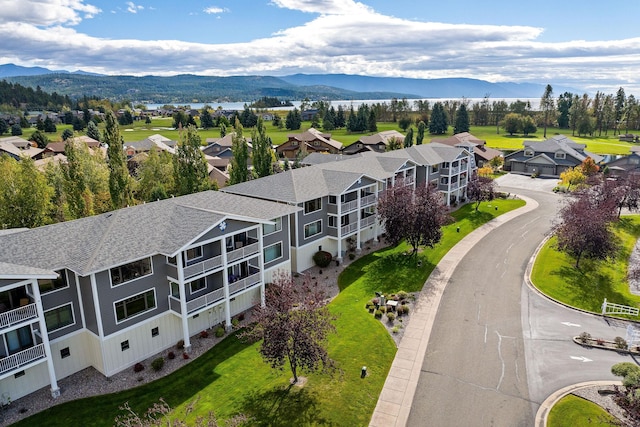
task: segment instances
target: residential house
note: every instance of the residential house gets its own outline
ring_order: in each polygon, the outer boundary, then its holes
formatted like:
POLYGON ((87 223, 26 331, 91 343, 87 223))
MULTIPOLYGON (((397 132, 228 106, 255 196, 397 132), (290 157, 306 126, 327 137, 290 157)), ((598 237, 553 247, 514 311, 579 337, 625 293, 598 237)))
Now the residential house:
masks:
POLYGON ((487 147, 485 140, 481 140, 468 132, 461 132, 448 138, 434 139, 430 142, 434 142, 457 147, 462 147, 466 149, 474 155, 474 160, 477 167, 482 167, 494 158, 496 157, 500 157, 504 154, 499 150, 487 147))
POLYGON ((230 327, 232 317, 264 302, 264 286, 278 270, 290 270, 290 228, 298 207, 212 191, 199 193, 130 207, 103 214, 32 229, 10 230, 0 234, 0 396, 13 401, 43 387, 49 386, 54 397, 61 393, 57 381, 90 366, 108 377, 176 344, 182 339, 187 353, 191 347, 191 337, 203 330, 219 325, 230 327))
POLYGON ((140 153, 147 153, 153 149, 161 151, 167 151, 174 155, 177 142, 158 134, 154 134, 140 141, 126 143, 124 148, 127 158, 129 159, 140 153))
POLYGON ((630 155, 621 156, 617 156, 613 159, 607 162, 605 166, 608 171, 608 177, 616 179, 628 177, 630 175, 640 176, 640 146, 632 146, 630 155))
MULTIPOLYGON (((236 132, 232 132, 220 138, 206 138, 206 142, 207 146, 202 149, 205 154, 221 158, 231 159, 233 156, 232 148, 233 144, 233 138, 236 132)), ((252 141, 251 137, 245 137, 248 147, 249 154, 251 154, 252 148, 252 141)))
POLYGON ((17 136, 0 138, 0 154, 4 153, 17 160, 24 156, 37 160, 43 157, 43 149, 37 147, 29 141, 17 136))
POLYGON ((595 163, 600 163, 602 159, 601 156, 585 151, 586 145, 577 143, 563 135, 557 135, 542 142, 534 141, 523 141, 524 148, 505 156, 504 170, 527 175, 535 175, 549 177, 559 177, 562 172, 570 168, 580 165, 587 157, 591 157, 595 163))
POLYGON ((296 134, 289 134, 287 141, 281 144, 276 147, 276 154, 281 158, 286 158, 291 160, 295 159, 298 153, 326 152, 334 154, 339 153, 343 146, 342 143, 331 138, 331 134, 321 132, 314 128, 311 128, 306 131, 296 134))
POLYGON ((372 151, 380 153, 385 152, 390 143, 390 141, 395 140, 399 142, 400 147, 403 147, 405 135, 395 130, 389 130, 370 135, 363 136, 352 144, 343 148, 341 153, 351 155, 357 153, 369 151, 372 151))

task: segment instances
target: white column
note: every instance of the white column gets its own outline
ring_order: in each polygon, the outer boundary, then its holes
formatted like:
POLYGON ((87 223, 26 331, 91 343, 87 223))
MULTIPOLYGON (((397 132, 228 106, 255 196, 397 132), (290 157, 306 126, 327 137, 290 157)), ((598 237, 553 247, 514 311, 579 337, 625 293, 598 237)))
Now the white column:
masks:
MULTIPOLYGON (((103 370, 105 370, 104 366, 106 358, 104 347, 104 331, 103 327, 102 316, 99 303, 99 297, 97 289, 97 284, 95 274, 90 274, 90 281, 94 306, 94 310, 96 317, 98 332, 100 343, 101 358, 103 365, 103 370)), ((106 274, 111 274, 108 270, 106 274)))
POLYGON ((223 241, 225 242, 224 247, 222 262, 224 267, 223 270, 223 278, 224 300, 224 307, 225 327, 228 331, 232 327, 231 323, 230 308, 230 298, 228 272, 227 258, 226 235, 223 241))
POLYGON ((356 210, 357 218, 357 242, 356 249, 359 253, 361 250, 361 196, 362 198, 361 193, 362 189, 360 187, 357 191, 357 212, 356 210))
POLYGON ((337 196, 337 255, 336 260, 341 263, 343 259, 341 254, 342 252, 342 236, 341 207, 342 204, 341 195, 337 196))
POLYGON ((184 281, 184 275, 183 254, 182 250, 177 254, 176 259, 178 280, 178 284, 180 291, 180 306, 182 330, 184 343, 184 348, 186 352, 190 352, 191 348, 188 321, 188 317, 186 299, 186 287, 184 281))
POLYGON ((52 398, 56 398, 60 396, 60 390, 57 383, 53 361, 53 357, 50 346, 46 324, 44 317, 44 312, 42 304, 41 297, 37 280, 33 279, 31 282, 32 290, 37 309, 38 317, 38 322, 42 341, 45 351, 48 372, 51 386, 50 390, 52 398))
POLYGON ((260 290, 260 301, 261 307, 265 307, 265 276, 264 272, 265 268, 264 261, 264 256, 263 247, 264 249, 263 240, 263 229, 262 225, 258 225, 257 232, 258 230, 259 250, 259 264, 261 281, 260 290))

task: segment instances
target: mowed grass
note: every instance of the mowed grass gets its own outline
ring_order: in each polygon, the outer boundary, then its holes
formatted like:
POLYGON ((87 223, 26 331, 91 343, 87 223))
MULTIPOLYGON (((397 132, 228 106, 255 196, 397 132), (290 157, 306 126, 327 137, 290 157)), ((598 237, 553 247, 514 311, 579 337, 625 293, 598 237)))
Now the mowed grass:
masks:
POLYGON ((551 410, 548 416, 547 423, 547 427, 599 426, 606 427, 617 425, 618 420, 601 407, 583 398, 573 395, 567 395, 560 400, 551 410))
POLYGON ((336 324, 337 333, 329 337, 328 353, 336 361, 337 369, 332 375, 322 373, 306 374, 308 380, 303 388, 289 386, 290 371, 274 371, 261 360, 257 344, 246 344, 231 335, 208 352, 181 369, 155 382, 127 391, 70 402, 52 408, 19 422, 16 426, 111 426, 123 403, 128 402, 136 412, 142 413, 161 397, 175 410, 174 415, 180 416, 188 404, 196 400, 195 411, 187 418, 191 423, 196 416, 213 411, 219 419, 223 420, 240 413, 253 417, 252 426, 308 426, 312 425, 367 426, 397 349, 386 328, 365 309, 365 304, 378 290, 388 294, 401 290, 418 292, 435 266, 446 252, 471 231, 501 214, 524 205, 522 200, 497 200, 483 203, 477 213, 471 205, 466 205, 452 214, 456 222, 445 227, 442 240, 432 249, 424 249, 417 255, 422 264, 418 268, 415 257, 404 255, 410 250, 406 244, 385 248, 354 261, 339 276, 340 293, 328 306, 338 317, 336 324), (368 377, 360 379, 361 366, 367 366, 368 377))
POLYGON ((571 306, 599 314, 605 297, 609 302, 636 307, 640 307, 640 296, 631 294, 629 290, 628 282, 626 278, 629 258, 637 239, 640 235, 640 216, 624 216, 614 225, 615 233, 619 240, 619 248, 614 258, 607 261, 596 261, 585 259, 580 260, 580 269, 575 269, 575 259, 555 249, 556 239, 552 238, 544 245, 537 257, 532 272, 532 282, 540 291, 553 298, 571 306))

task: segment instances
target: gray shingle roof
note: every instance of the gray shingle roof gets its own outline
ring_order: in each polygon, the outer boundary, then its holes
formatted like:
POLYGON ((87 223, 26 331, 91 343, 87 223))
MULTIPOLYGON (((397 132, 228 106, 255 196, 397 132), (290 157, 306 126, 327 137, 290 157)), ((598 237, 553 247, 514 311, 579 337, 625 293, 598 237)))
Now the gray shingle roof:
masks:
POLYGON ((53 271, 27 266, 8 263, 4 262, 0 262, 0 279, 7 278, 54 278, 58 275, 53 271))
POLYGON ((251 221, 262 222, 296 212, 299 208, 271 202, 251 199, 213 191, 207 191, 194 194, 121 209, 103 214, 0 236, 0 259, 8 263, 54 270, 66 267, 80 274, 85 275, 134 260, 157 254, 173 255, 196 238, 226 218, 232 217, 251 221))

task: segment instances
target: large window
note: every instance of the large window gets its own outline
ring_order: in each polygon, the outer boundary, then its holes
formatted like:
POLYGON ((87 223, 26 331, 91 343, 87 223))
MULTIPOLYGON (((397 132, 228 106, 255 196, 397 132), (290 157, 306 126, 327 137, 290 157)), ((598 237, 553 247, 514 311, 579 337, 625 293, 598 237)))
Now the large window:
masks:
POLYGON ((321 198, 317 198, 317 199, 306 201, 304 204, 304 214, 308 214, 319 210, 322 208, 321 198))
POLYGON ((337 219, 338 217, 333 215, 329 215, 328 218, 328 227, 333 228, 337 228, 337 219))
POLYGON ((282 228, 282 218, 280 217, 273 220, 276 224, 263 224, 263 235, 267 235, 280 231, 282 228))
POLYGON ((265 264, 280 258, 282 258, 282 242, 278 242, 278 243, 268 246, 264 248, 264 262, 265 264))
POLYGON ((192 248, 186 250, 186 259, 187 261, 191 261, 197 259, 202 258, 203 254, 202 253, 202 248, 203 247, 200 246, 192 248))
POLYGON ((58 270, 59 277, 55 279, 38 279, 38 283, 41 294, 47 293, 56 290, 68 287, 67 277, 66 274, 66 270, 58 270))
POLYGON ((121 322, 127 319, 156 308, 155 293, 153 289, 134 296, 117 302, 114 304, 116 313, 117 322, 121 322))
POLYGON ((110 270, 111 280, 113 286, 119 285, 129 281, 134 280, 140 277, 152 274, 151 259, 147 258, 145 259, 115 267, 110 270))
POLYGON ((190 290, 192 294, 207 288, 206 287, 206 280, 204 277, 190 282, 190 290))
POLYGON ((566 157, 566 153, 564 152, 558 151, 560 152, 556 152, 554 157, 556 158, 554 159, 565 159, 566 157))
POLYGON ((74 318, 72 306, 71 304, 67 304, 53 309, 45 312, 45 321, 48 333, 64 327, 74 324, 74 318))
POLYGON ((322 222, 323 221, 319 220, 305 225, 304 228, 304 235, 305 239, 310 237, 321 233, 322 231, 322 222))

